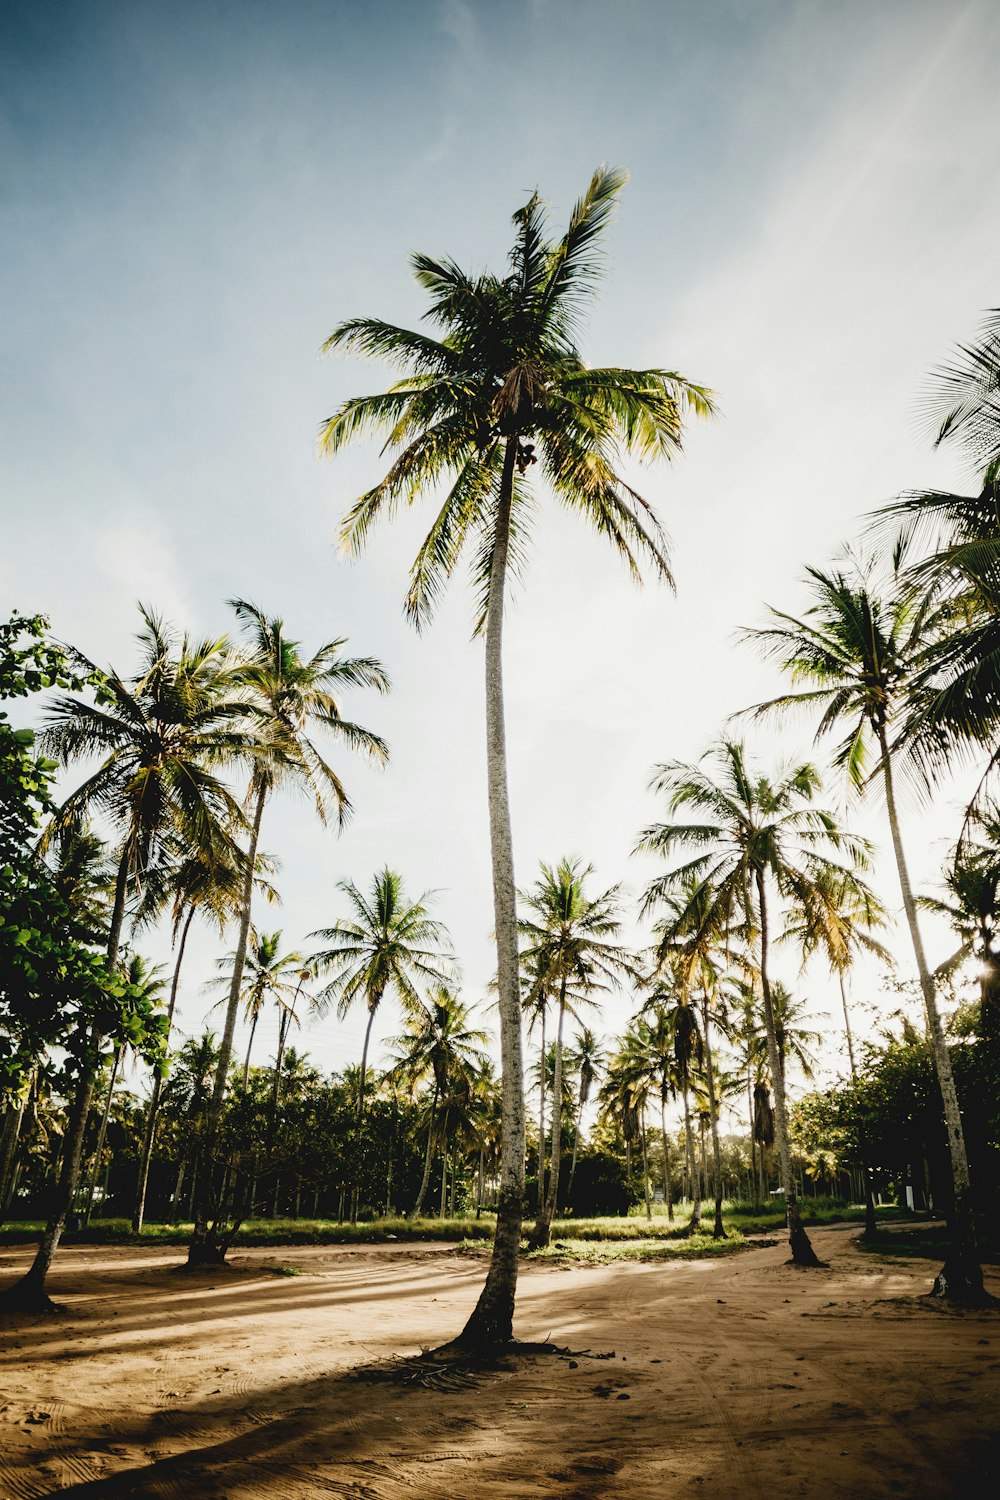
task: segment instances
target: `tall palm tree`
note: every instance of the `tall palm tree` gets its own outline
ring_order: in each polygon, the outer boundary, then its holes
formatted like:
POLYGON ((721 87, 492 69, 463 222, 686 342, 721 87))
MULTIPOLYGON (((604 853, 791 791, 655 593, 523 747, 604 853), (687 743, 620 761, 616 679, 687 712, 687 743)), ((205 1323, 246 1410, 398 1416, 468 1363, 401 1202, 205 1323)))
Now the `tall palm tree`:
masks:
MULTIPOLYGON (((665 1104, 663 1093, 667 1080, 659 1050, 660 1046, 668 1040, 672 1049, 677 1082, 682 1096, 686 1157, 692 1200, 688 1231, 692 1235, 701 1231, 701 1198, 693 1137, 690 1102, 694 1073, 702 1067, 704 1059, 704 1041, 698 1018, 685 983, 678 981, 656 985, 644 1008, 653 1018, 653 1028, 645 1037, 652 1066, 656 1073, 660 1090, 661 1106, 665 1104)), ((665 1127, 661 1108, 661 1131, 665 1127)))
POLYGON ((608 1065, 599 1097, 603 1115, 620 1128, 625 1144, 625 1167, 626 1181, 631 1191, 633 1145, 638 1140, 642 1156, 643 1188, 647 1219, 653 1218, 648 1163, 646 1114, 655 1081, 646 1038, 647 1024, 640 1016, 619 1039, 618 1046, 608 1065))
POLYGON ((1000 843, 1000 809, 992 802, 977 809, 970 819, 965 835, 953 851, 943 877, 944 897, 922 897, 920 905, 941 915, 950 922, 961 941, 960 948, 934 974, 952 971, 968 958, 974 957, 977 964, 980 995, 980 1033, 992 1039, 1000 1035, 1000 843))
MULTIPOLYGON (((221 937, 228 923, 241 914, 244 885, 244 852, 234 843, 221 857, 206 857, 205 851, 187 849, 180 843, 147 876, 146 883, 132 920, 133 932, 154 924, 168 912, 175 953, 167 1012, 166 1044, 169 1049, 182 969, 189 933, 196 915, 200 915, 216 926, 221 937)), ((165 1063, 154 1070, 151 1095, 147 1113, 132 1218, 132 1233, 142 1234, 149 1171, 155 1140, 157 1118, 165 1075, 165 1063)), ((256 884, 270 902, 277 901, 277 892, 263 872, 271 867, 268 857, 258 852, 256 884)))
POLYGON ((796 1264, 818 1265, 801 1219, 793 1178, 788 1138, 784 1073, 779 1052, 770 969, 770 902, 775 896, 793 907, 811 900, 817 873, 832 866, 843 868, 833 856, 844 855, 859 866, 868 854, 864 842, 840 831, 832 815, 816 806, 813 800, 820 784, 817 770, 809 763, 785 769, 775 779, 752 771, 742 742, 722 740, 711 753, 712 768, 675 762, 659 767, 653 782, 654 789, 666 795, 670 814, 684 813, 685 819, 651 826, 642 833, 638 848, 668 856, 680 855, 685 861, 648 885, 645 898, 646 909, 667 898, 688 879, 703 881, 712 892, 720 928, 738 913, 748 931, 758 934, 760 978, 775 1106, 775 1127, 781 1161, 791 1253, 796 1264))
MULTIPOLYGON (((234 598, 230 603, 244 632, 247 649, 236 670, 253 728, 253 767, 246 799, 252 815, 245 861, 243 900, 220 1050, 220 1064, 215 1080, 207 1125, 211 1156, 221 1120, 243 984, 243 972, 251 923, 254 873, 264 809, 274 790, 287 786, 303 789, 312 797, 320 820, 325 823, 333 811, 342 826, 352 808, 341 778, 324 757, 313 736, 318 729, 339 743, 384 764, 388 750, 379 736, 344 717, 339 695, 354 686, 388 692, 389 681, 382 664, 372 658, 353 658, 343 655, 344 638, 324 642, 310 657, 301 654, 300 643, 287 636, 283 620, 265 615, 254 603, 234 598)), ((192 1266, 219 1261, 225 1253, 209 1222, 213 1208, 214 1173, 204 1171, 187 1263, 192 1266)))
POLYGON ((429 1080, 433 1089, 428 1110, 428 1127, 423 1174, 417 1198, 409 1217, 420 1217, 430 1181, 434 1144, 438 1131, 438 1106, 458 1078, 484 1068, 487 1061, 484 1050, 489 1040, 485 1032, 470 1026, 469 1009, 456 992, 441 982, 432 988, 426 1000, 417 997, 409 1003, 403 1032, 391 1041, 397 1052, 389 1077, 400 1079, 412 1089, 429 1080))
POLYGON ((510 1341, 520 1244, 524 1169, 524 1113, 516 901, 507 777, 502 668, 502 629, 508 572, 526 555, 532 512, 528 473, 534 466, 559 502, 580 512, 614 547, 637 580, 645 563, 658 578, 670 580, 666 543, 654 512, 619 474, 621 452, 669 459, 680 447, 684 414, 711 412, 710 393, 667 371, 586 367, 577 349, 580 325, 600 269, 600 243, 626 176, 602 167, 574 208, 565 235, 549 240, 541 201, 536 193, 514 216, 515 236, 507 274, 466 275, 454 262, 417 254, 412 260, 417 280, 431 298, 427 316, 440 338, 363 317, 339 324, 325 346, 382 358, 402 369, 402 377, 386 393, 350 399, 323 425, 320 442, 329 455, 368 431, 381 431, 396 455, 385 477, 357 501, 345 519, 340 538, 350 552, 360 552, 375 521, 445 483, 449 487, 414 563, 406 603, 416 627, 424 625, 463 554, 471 554, 477 598, 477 631, 484 634, 488 783, 504 1102, 502 1162, 494 1253, 483 1293, 459 1341, 470 1347, 491 1348, 510 1341))
MULTIPOLYGON (((547 1056, 546 1031, 548 1008, 552 998, 549 984, 544 981, 537 964, 530 962, 522 951, 521 957, 522 1008, 528 1019, 528 1030, 529 1038, 537 1022, 539 1029, 539 1058, 543 1060, 547 1056)), ((539 1094, 538 1135, 537 1214, 542 1212, 546 1194, 545 1111, 547 1075, 546 1069, 542 1064, 537 1071, 539 1094)))
POLYGON ((374 875, 367 896, 350 880, 338 882, 338 889, 346 897, 352 915, 309 935, 329 945, 313 954, 309 962, 316 971, 330 973, 330 979, 317 997, 320 1010, 334 1003, 341 1021, 357 1000, 363 1000, 367 1013, 358 1096, 358 1121, 363 1117, 368 1053, 373 1020, 386 994, 394 991, 405 1011, 418 1009, 420 984, 447 986, 455 974, 446 927, 429 915, 430 891, 411 902, 406 895, 401 876, 386 866, 374 875))
POLYGON ((720 913, 711 886, 692 877, 667 897, 667 912, 656 925, 658 940, 657 957, 660 963, 668 962, 685 998, 700 994, 701 1036, 704 1047, 705 1080, 712 1136, 715 1195, 713 1238, 726 1237, 722 1220, 722 1177, 714 1060, 711 1031, 721 1002, 720 980, 735 933, 730 931, 730 924, 720 925, 720 913))
POLYGON ((589 1101, 594 1084, 599 1078, 606 1064, 606 1055, 596 1034, 590 1027, 582 1026, 577 1035, 575 1045, 567 1050, 566 1059, 577 1079, 577 1095, 575 1112, 573 1149, 567 1191, 571 1199, 576 1168, 583 1111, 589 1101))
MULTIPOLYGON (((85 1189, 83 1215, 85 1225, 89 1223, 111 1112, 114 1093, 120 1068, 125 1055, 126 1042, 120 1041, 114 1053, 105 1101, 97 1136, 90 1176, 85 1189)), ((152 964, 139 953, 131 953, 123 965, 125 979, 155 1005, 160 1003, 166 984, 162 965, 152 964)))
MULTIPOLYGON (((47 835, 84 826, 95 813, 114 827, 116 838, 116 870, 106 947, 108 968, 117 967, 128 894, 141 886, 164 844, 178 837, 211 858, 224 858, 242 814, 214 768, 248 752, 242 701, 233 681, 228 646, 224 639, 196 642, 178 637, 150 610, 141 606, 140 670, 132 679, 84 663, 100 687, 94 704, 65 693, 54 698, 49 708, 41 744, 63 765, 99 756, 99 764, 65 802, 47 835)), ((44 1281, 78 1185, 84 1136, 103 1050, 103 1037, 82 1023, 77 1047, 80 1065, 67 1124, 59 1186, 35 1260, 14 1292, 45 1304, 44 1281)))
POLYGON ((638 978, 635 965, 629 953, 615 941, 621 930, 620 888, 616 885, 595 897, 589 897, 584 887, 594 868, 577 859, 563 858, 555 867, 541 863, 539 880, 520 898, 526 914, 519 922, 525 960, 536 975, 536 982, 557 1000, 557 1023, 551 1133, 551 1164, 548 1190, 530 1240, 535 1249, 550 1244, 551 1226, 557 1208, 560 1168, 563 1098, 562 1081, 564 1020, 568 1011, 572 1012, 596 990, 619 986, 625 977, 638 978))
MULTIPOLYGON (((958 1095, 934 983, 926 957, 903 843, 896 797, 893 740, 902 717, 912 708, 938 628, 927 596, 918 601, 900 583, 876 593, 871 568, 859 563, 852 572, 809 570, 814 600, 803 619, 772 610, 773 625, 744 633, 804 687, 759 707, 758 713, 808 704, 823 711, 816 737, 845 727, 847 732, 835 755, 857 791, 864 787, 872 759, 883 786, 900 888, 928 1021, 928 1032, 944 1109, 952 1178, 952 1249, 934 1284, 936 1294, 960 1300, 980 1300, 983 1294, 972 1207, 969 1169, 958 1095)), ((928 753, 933 761, 935 750, 933 740, 928 753)))
MULTIPOLYGON (((291 1012, 292 1000, 301 990, 301 976, 306 961, 298 951, 281 952, 281 932, 259 933, 252 929, 244 957, 243 981, 240 996, 245 1018, 251 1024, 243 1072, 243 1087, 248 1085, 251 1053, 256 1029, 265 1006, 269 1000, 274 1002, 283 1017, 291 1012)), ((217 961, 217 967, 225 971, 230 970, 236 959, 236 953, 230 953, 217 961)), ((209 982, 209 987, 231 988, 231 973, 209 982)))

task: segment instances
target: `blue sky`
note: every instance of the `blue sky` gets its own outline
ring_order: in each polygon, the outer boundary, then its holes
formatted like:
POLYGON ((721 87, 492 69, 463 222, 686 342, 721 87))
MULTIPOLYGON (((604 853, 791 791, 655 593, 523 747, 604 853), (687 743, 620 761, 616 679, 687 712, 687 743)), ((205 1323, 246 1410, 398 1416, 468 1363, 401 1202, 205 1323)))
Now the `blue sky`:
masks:
MULTIPOLYGON (((422 307, 406 263, 411 249, 448 253, 472 268, 503 258, 511 213, 537 185, 560 224, 597 162, 623 164, 632 174, 609 245, 608 275, 583 350, 593 361, 670 366, 717 388, 723 417, 695 433, 679 464, 637 476, 674 537, 678 595, 634 591, 613 560, 567 516, 543 508, 528 576, 515 598, 508 639, 508 718, 518 880, 526 884, 540 859, 575 851, 636 894, 650 871, 627 858, 638 829, 657 812, 644 787, 654 761, 698 755, 727 715, 775 686, 733 632, 762 618, 761 601, 797 606, 801 565, 827 561, 866 510, 908 485, 963 481, 950 458, 933 452, 916 416, 924 374, 996 302, 999 11, 990 3, 704 3, 574 0, 344 4, 8 3, 0 20, 0 275, 5 310, 0 485, 7 528, 0 583, 7 604, 48 611, 59 634, 127 672, 138 597, 198 632, 227 627, 226 597, 251 596, 307 644, 336 635, 385 660, 397 686, 392 698, 348 705, 392 742, 393 766, 381 775, 340 758, 357 816, 339 840, 292 799, 270 809, 263 840, 282 862, 283 910, 262 920, 296 943, 337 914, 336 880, 395 864, 415 892, 436 887, 475 999, 491 975, 480 646, 469 642, 470 600, 459 582, 431 632, 416 640, 400 614, 405 572, 427 514, 410 514, 351 565, 332 546, 339 515, 380 470, 376 450, 362 447, 329 464, 315 456, 316 426, 344 397, 385 383, 380 369, 317 354, 334 323, 359 312, 415 323, 422 307)), ((948 793, 915 825, 914 866, 929 879, 954 822, 948 793)), ((182 1025, 196 1029, 216 949, 201 937, 184 987, 182 1025)), ((308 1036, 324 1066, 340 1066, 360 1053, 361 1019, 308 1036)), ((805 739, 757 736, 762 755, 804 747, 805 739)), ((861 819, 874 838, 884 837, 877 805, 861 819)), ((880 866, 880 887, 896 903, 891 867, 880 866)), ((622 1024, 625 1001, 609 1007, 608 1028, 622 1024)), ((819 1007, 829 1003, 824 980, 812 977, 819 1007)))

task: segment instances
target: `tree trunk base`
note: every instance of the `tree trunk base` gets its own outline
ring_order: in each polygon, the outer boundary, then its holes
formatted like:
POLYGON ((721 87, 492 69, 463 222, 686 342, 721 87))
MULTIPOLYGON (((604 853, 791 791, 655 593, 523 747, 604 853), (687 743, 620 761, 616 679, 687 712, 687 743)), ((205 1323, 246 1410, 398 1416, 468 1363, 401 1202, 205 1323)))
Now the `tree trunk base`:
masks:
POLYGON ((29 1276, 25 1276, 9 1288, 0 1293, 0 1314, 62 1315, 63 1309, 52 1301, 45 1290, 45 1286, 29 1276))
POLYGON ((551 1244, 551 1223, 544 1219, 537 1222, 528 1237, 527 1242, 527 1251, 535 1251, 546 1248, 551 1244))
POLYGON ((204 1240, 192 1241, 189 1248, 187 1261, 178 1269, 190 1271, 195 1271, 208 1268, 217 1268, 226 1264, 227 1247, 220 1246, 211 1238, 204 1240))
POLYGON ((974 1257, 966 1252, 952 1251, 947 1257, 933 1284, 930 1294, 933 1297, 964 1305, 980 1306, 991 1305, 997 1301, 984 1289, 982 1269, 974 1257))
POLYGON ((789 1233, 789 1243, 791 1251, 791 1264, 806 1268, 826 1268, 827 1264, 819 1259, 814 1251, 805 1229, 798 1223, 789 1233))

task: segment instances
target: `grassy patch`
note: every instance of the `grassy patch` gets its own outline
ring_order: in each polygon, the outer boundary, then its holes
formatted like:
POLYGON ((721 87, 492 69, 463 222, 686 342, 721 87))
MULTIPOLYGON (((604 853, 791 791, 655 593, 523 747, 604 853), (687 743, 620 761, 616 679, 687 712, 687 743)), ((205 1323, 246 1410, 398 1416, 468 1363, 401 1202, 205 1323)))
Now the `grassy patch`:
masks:
MULTIPOLYGON (((236 1247, 279 1245, 342 1244, 370 1244, 435 1240, 449 1242, 478 1239, 493 1239, 495 1216, 484 1214, 481 1219, 418 1219, 386 1218, 352 1225, 331 1220, 282 1219, 248 1221, 239 1231, 236 1247)), ((193 1229, 191 1223, 169 1224, 146 1223, 141 1237, 133 1235, 129 1220, 124 1219, 94 1219, 87 1230, 67 1231, 62 1239, 68 1244, 133 1244, 137 1243, 187 1245, 193 1229)), ((13 1245, 37 1241, 44 1227, 41 1222, 19 1221, 4 1226, 0 1231, 0 1244, 13 1245)))

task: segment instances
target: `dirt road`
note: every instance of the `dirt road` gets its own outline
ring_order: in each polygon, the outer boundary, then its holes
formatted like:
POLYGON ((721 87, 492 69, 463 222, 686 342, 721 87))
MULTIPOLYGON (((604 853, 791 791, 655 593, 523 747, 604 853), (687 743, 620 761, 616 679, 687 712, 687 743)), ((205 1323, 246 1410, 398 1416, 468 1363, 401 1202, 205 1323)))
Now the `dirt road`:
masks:
MULTIPOLYGON (((350 1368, 440 1343, 458 1331, 480 1288, 485 1265, 440 1245, 244 1251, 234 1257, 234 1272, 192 1280, 174 1273, 175 1251, 78 1247, 60 1252, 51 1290, 67 1311, 56 1321, 0 1319, 0 1497, 21 1500, 54 1494, 276 1500, 347 1496, 375 1500, 523 1500, 529 1497, 743 1500, 977 1497, 1000 1493, 1000 1313, 957 1313, 920 1301, 934 1268, 924 1261, 875 1259, 857 1250, 854 1226, 810 1231, 830 1269, 804 1273, 787 1265, 784 1246, 708 1261, 567 1268, 527 1264, 520 1283, 517 1334, 615 1358, 528 1358, 455 1391, 367 1384, 343 1377, 350 1368)), ((27 1254, 0 1251, 0 1280, 13 1274, 27 1254)))

